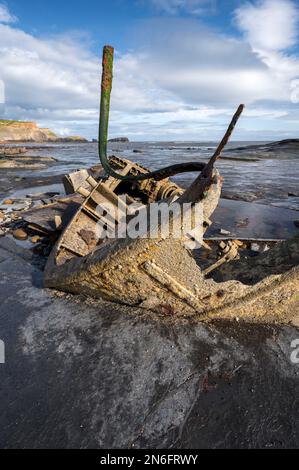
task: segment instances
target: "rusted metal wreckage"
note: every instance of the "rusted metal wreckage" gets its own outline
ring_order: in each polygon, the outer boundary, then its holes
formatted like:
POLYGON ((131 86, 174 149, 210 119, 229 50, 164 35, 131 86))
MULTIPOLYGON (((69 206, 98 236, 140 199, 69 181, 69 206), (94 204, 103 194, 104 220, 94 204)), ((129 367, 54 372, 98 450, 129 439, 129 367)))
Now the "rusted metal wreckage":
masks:
POLYGON ((299 237, 277 244, 274 248, 251 259, 238 260, 236 246, 232 242, 224 258, 206 270, 201 269, 186 245, 186 234, 181 230, 182 237, 173 237, 176 228, 181 229, 182 217, 173 215, 169 232, 160 220, 154 239, 147 230, 139 237, 112 238, 107 236, 108 225, 118 226, 125 212, 126 224, 135 213, 143 211, 147 218, 153 203, 173 205, 174 201, 178 205, 189 204, 191 221, 197 206, 201 206, 203 214, 202 225, 203 233, 211 225, 210 219, 218 204, 221 193, 222 179, 215 165, 230 137, 244 109, 243 104, 239 107, 224 137, 210 161, 206 164, 196 162, 173 166, 152 172, 134 163, 117 157, 107 158, 107 138, 113 63, 113 48, 105 46, 103 57, 103 67, 99 151, 105 175, 95 180, 86 170, 65 177, 65 185, 67 193, 78 192, 85 200, 67 227, 51 253, 45 270, 44 283, 46 287, 76 294, 82 294, 136 307, 146 308, 160 313, 171 312, 175 315, 198 318, 202 320, 221 319, 237 319, 255 322, 299 323, 299 237), (199 175, 186 192, 169 180, 169 176, 188 171, 200 171, 199 175), (107 203, 116 210, 110 212, 106 210, 107 203))

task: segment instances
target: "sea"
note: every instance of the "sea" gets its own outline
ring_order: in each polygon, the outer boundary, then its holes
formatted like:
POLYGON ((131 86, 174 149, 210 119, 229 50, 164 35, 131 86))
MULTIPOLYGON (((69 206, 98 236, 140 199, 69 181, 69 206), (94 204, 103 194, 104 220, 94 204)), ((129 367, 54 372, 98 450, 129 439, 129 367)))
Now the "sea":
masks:
MULTIPOLYGON (((216 165, 224 180, 221 201, 213 217, 213 228, 210 235, 215 235, 223 228, 229 230, 233 236, 240 238, 250 238, 283 239, 299 234, 294 223, 299 217, 299 144, 279 147, 270 151, 266 142, 231 142, 216 165)), ((217 142, 133 142, 127 143, 118 142, 109 144, 108 154, 132 160, 151 170, 159 169, 174 164, 190 162, 207 162, 217 148, 217 142)), ((32 155, 53 156, 57 161, 41 170, 17 170, 13 172, 21 177, 39 178, 62 175, 83 168, 89 168, 100 163, 97 143, 75 144, 69 143, 50 144, 42 145, 30 145, 32 155)), ((172 179, 184 188, 188 187, 196 177, 196 173, 175 175, 172 179)), ((63 192, 63 184, 56 184, 42 189, 63 192)), ((24 195, 32 190, 27 189, 16 192, 15 196, 24 195)))
MULTIPOLYGON (((298 154, 280 150, 278 154, 274 152, 267 152, 266 143, 256 142, 234 142, 229 144, 221 159, 216 164, 224 180, 223 195, 226 199, 233 199, 299 210, 299 145, 298 154), (251 149, 256 145, 260 145, 258 149, 251 149)), ((195 162, 207 162, 217 147, 217 142, 141 142, 121 143, 117 142, 109 145, 109 155, 115 155, 135 161, 150 169, 154 170, 178 163, 195 162)), ((38 170, 39 176, 45 176, 68 173, 77 169, 90 167, 100 163, 98 153, 98 147, 96 143, 89 143, 85 144, 48 144, 43 149, 35 151, 40 155, 53 156, 58 162, 43 170, 38 170)), ((197 175, 193 173, 176 175, 173 179, 186 189, 197 175)), ((22 174, 30 173, 33 177, 32 170, 28 172, 22 170, 22 174)))

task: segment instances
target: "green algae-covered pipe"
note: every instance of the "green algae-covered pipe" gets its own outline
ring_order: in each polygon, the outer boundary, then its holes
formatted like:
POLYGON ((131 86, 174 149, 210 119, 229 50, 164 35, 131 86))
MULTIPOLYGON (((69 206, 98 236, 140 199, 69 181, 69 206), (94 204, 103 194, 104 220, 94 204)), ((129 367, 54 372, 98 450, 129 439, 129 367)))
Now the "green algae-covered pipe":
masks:
POLYGON ((157 180, 161 180, 181 172, 202 171, 205 166, 206 165, 200 162, 195 162, 175 165, 143 175, 135 176, 133 177, 121 175, 113 170, 109 163, 107 156, 108 130, 109 124, 110 103, 113 77, 114 47, 106 45, 103 50, 103 56, 102 65, 103 69, 102 74, 101 99, 100 112, 99 139, 99 154, 102 165, 107 174, 117 179, 129 181, 138 181, 153 178, 157 180))
POLYGON ((139 181, 152 178, 157 180, 161 180, 167 178, 176 174, 195 171, 204 171, 209 172, 210 168, 220 156, 228 141, 244 109, 243 104, 239 107, 223 139, 211 160, 210 165, 206 165, 200 162, 192 162, 174 165, 158 170, 149 173, 136 176, 123 176, 113 170, 109 163, 107 155, 108 132, 111 95, 113 76, 114 49, 112 46, 106 45, 103 50, 102 71, 101 99, 100 112, 99 139, 99 154, 102 165, 107 174, 117 179, 127 181, 139 181))

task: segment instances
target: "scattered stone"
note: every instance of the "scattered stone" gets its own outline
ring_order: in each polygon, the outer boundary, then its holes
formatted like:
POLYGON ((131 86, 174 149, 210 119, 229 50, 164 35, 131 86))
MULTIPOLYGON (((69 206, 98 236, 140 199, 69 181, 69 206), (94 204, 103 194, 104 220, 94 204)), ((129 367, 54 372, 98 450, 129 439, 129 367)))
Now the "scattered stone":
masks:
POLYGON ((0 205, 0 210, 5 212, 6 214, 7 212, 8 211, 20 211, 25 210, 29 208, 31 204, 31 200, 27 199, 7 199, 3 201, 2 205, 0 205))
POLYGON ((5 219, 5 215, 1 210, 0 212, 0 221, 3 221, 5 219))
POLYGON ((13 208, 12 207, 14 206, 5 206, 1 205, 0 208, 1 211, 4 211, 5 215, 11 214, 13 212, 13 208))
POLYGON ((225 242, 221 241, 219 244, 219 246, 221 250, 225 250, 227 246, 225 242))
POLYGON ((30 206, 30 201, 22 203, 17 203, 13 205, 13 210, 16 211, 22 211, 28 209, 30 206))
POLYGON ((61 229, 62 225, 62 218, 60 216, 56 215, 55 214, 54 220, 56 229, 58 230, 61 229))
POLYGON ((22 229, 17 229, 13 231, 13 237, 18 240, 27 240, 28 238, 28 234, 22 229))
POLYGON ((230 234, 232 233, 224 229, 220 229, 220 234, 226 236, 232 235, 230 234))
POLYGON ((256 243, 252 243, 250 247, 251 249, 251 251, 258 253, 261 251, 260 245, 256 243))
POLYGON ((6 236, 5 235, 5 231, 4 230, 0 228, 0 237, 6 236))
POLYGON ((34 244, 38 243, 41 239, 40 236, 36 235, 36 236, 31 237, 31 242, 34 244))

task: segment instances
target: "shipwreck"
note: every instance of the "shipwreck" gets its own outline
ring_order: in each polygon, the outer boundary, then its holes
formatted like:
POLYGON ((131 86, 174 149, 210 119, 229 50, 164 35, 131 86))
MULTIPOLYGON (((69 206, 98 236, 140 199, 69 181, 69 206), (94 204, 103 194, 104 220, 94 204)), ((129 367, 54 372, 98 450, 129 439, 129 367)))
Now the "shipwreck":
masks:
MULTIPOLYGON (((103 65, 99 141, 99 151, 103 172, 96 177, 84 170, 66 176, 64 182, 67 193, 78 193, 84 200, 62 232, 48 259, 44 275, 44 287, 75 294, 82 294, 131 306, 145 308, 165 315, 182 316, 207 321, 215 319, 243 320, 254 322, 299 323, 299 237, 276 244, 272 249, 250 259, 239 259, 237 245, 232 239, 227 245, 222 257, 217 262, 203 268, 195 259, 188 245, 193 239, 186 240, 186 234, 182 229, 182 216, 173 213, 170 226, 161 220, 156 228, 156 236, 152 237, 148 227, 137 238, 108 236, 109 228, 119 227, 124 220, 126 225, 136 213, 142 213, 147 220, 153 204, 167 204, 171 210, 173 204, 183 207, 188 204, 189 220, 193 221, 196 209, 200 208, 202 214, 201 229, 203 235, 211 224, 211 217, 218 205, 222 187, 222 178, 215 166, 230 138, 245 106, 240 105, 216 151, 208 163, 195 162, 176 165, 152 172, 138 164, 115 156, 107 158, 109 113, 113 71, 113 48, 105 46, 103 54, 103 65), (192 185, 185 191, 168 178, 183 172, 195 172, 199 173, 192 185), (182 233, 181 237, 175 237, 173 233, 182 233)), ((200 250, 210 250, 207 244, 203 239, 200 250)), ((191 229, 200 230, 195 222, 191 229)))

